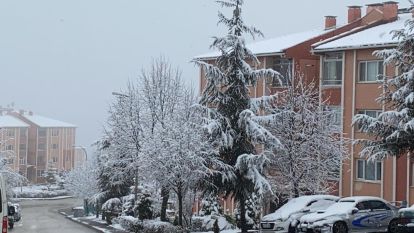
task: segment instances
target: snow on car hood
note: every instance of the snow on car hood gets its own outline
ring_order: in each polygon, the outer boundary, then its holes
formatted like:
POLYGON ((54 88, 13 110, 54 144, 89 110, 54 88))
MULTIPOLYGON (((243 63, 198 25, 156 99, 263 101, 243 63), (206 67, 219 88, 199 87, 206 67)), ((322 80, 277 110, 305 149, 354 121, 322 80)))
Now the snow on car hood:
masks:
POLYGON ((339 202, 332 205, 325 210, 326 211, 313 213, 303 216, 300 220, 300 222, 312 222, 319 221, 326 218, 333 216, 335 216, 347 214, 354 208, 355 208, 355 202, 351 202, 345 201, 347 202, 339 202))
MULTIPOLYGON (((310 196, 303 196, 289 200, 288 202, 273 213, 265 216, 262 219, 262 221, 274 221, 279 220, 284 221, 288 219, 292 214, 302 211, 311 201, 316 200, 327 198, 332 198, 334 201, 335 197, 334 196, 326 195, 314 195, 310 196)), ((317 208, 321 209, 325 209, 330 205, 332 204, 332 201, 327 201, 325 206, 323 205, 318 205, 317 208)))

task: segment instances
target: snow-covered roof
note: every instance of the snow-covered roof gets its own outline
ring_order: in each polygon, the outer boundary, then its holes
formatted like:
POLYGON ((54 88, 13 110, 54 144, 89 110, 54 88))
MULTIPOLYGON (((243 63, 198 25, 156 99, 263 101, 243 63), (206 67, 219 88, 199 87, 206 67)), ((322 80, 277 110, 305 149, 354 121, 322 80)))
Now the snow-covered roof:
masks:
POLYGON ((0 128, 7 128, 24 127, 29 127, 29 125, 22 121, 12 116, 8 115, 4 115, 0 116, 0 128))
MULTIPOLYGON (((297 33, 290 34, 264 40, 251 43, 246 45, 248 49, 249 49, 256 55, 263 55, 283 53, 287 49, 294 46, 328 32, 330 30, 320 29, 313 30, 297 33)), ((218 57, 221 54, 217 51, 204 54, 194 57, 196 59, 205 59, 218 57)))
POLYGON ((64 128, 71 128, 76 127, 75 125, 68 123, 52 119, 38 115, 34 114, 30 115, 31 114, 24 114, 23 116, 28 120, 40 127, 55 128, 61 127, 64 128))
POLYGON ((412 13, 408 14, 400 14, 397 20, 389 23, 383 24, 346 36, 336 40, 331 41, 331 39, 326 40, 325 43, 323 41, 312 45, 315 46, 314 50, 317 51, 342 50, 359 48, 384 47, 394 45, 399 41, 390 33, 394 30, 403 29, 406 21, 412 17, 412 13))

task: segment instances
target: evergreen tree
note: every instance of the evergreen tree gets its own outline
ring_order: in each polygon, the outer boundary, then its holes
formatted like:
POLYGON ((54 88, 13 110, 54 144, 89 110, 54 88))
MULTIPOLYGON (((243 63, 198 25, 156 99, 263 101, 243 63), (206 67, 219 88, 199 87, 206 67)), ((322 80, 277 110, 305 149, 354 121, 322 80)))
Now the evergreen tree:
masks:
MULTIPOLYGON (((270 190, 270 186, 264 176, 264 166, 268 160, 266 154, 256 152, 256 145, 262 145, 265 153, 267 149, 281 146, 279 141, 260 125, 262 119, 257 116, 250 99, 248 85, 255 86, 258 79, 269 77, 278 78, 279 73, 269 69, 253 70, 249 64, 255 66, 260 64, 257 57, 246 47, 243 34, 250 34, 253 38, 257 35, 262 36, 261 32, 255 28, 246 26, 241 16, 241 8, 243 4, 243 0, 216 1, 223 7, 234 8, 232 18, 227 18, 223 13, 219 12, 219 23, 224 24, 228 29, 227 35, 215 38, 212 47, 220 51, 221 55, 215 60, 215 65, 211 65, 202 61, 196 60, 195 63, 200 66, 205 73, 207 81, 207 85, 200 101, 200 109, 209 116, 205 116, 206 129, 210 135, 208 143, 212 145, 214 149, 210 151, 211 155, 219 155, 223 161, 231 167, 231 172, 213 177, 215 186, 218 192, 234 196, 239 205, 240 211, 240 225, 242 232, 247 232, 245 201, 250 197, 252 192, 256 192, 262 195, 270 190)), ((273 98, 264 98, 262 102, 272 102, 273 98)), ((211 190, 211 186, 205 189, 211 190)))
POLYGON ((395 66, 399 73, 393 77, 384 77, 384 91, 382 95, 378 100, 387 110, 377 117, 371 117, 360 114, 355 116, 353 124, 359 127, 360 130, 367 133, 374 138, 355 141, 363 146, 361 155, 373 159, 382 159, 388 156, 399 156, 414 151, 414 19, 409 19, 406 23, 404 29, 393 31, 393 37, 400 41, 396 48, 377 51, 373 54, 384 60, 385 65, 395 66))

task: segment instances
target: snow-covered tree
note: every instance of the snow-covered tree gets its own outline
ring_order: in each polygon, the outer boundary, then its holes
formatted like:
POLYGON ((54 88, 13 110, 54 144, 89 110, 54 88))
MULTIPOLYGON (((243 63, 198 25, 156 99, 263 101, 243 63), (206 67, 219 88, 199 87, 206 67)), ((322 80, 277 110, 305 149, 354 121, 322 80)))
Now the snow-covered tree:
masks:
MULTIPOLYGON (((181 77, 181 71, 177 68, 173 68, 163 56, 154 60, 149 70, 144 69, 142 70, 139 81, 142 87, 142 99, 145 106, 145 111, 144 116, 147 123, 146 134, 149 148, 155 146, 153 142, 159 140, 159 134, 163 135, 162 131, 168 131, 168 119, 178 110, 177 106, 183 93, 183 83, 181 77)), ((162 185, 163 178, 156 175, 151 177, 159 182, 161 185, 162 206, 160 219, 163 221, 168 221, 166 214, 170 190, 169 190, 168 185, 162 185)), ((152 150, 146 152, 148 156, 157 156, 162 157, 161 151, 150 149, 152 150), (155 152, 155 155, 150 154, 155 152)), ((161 144, 159 147, 166 146, 161 144)))
POLYGON ((360 130, 373 137, 371 139, 357 140, 356 143, 362 144, 361 156, 373 159, 382 159, 388 156, 399 156, 414 151, 414 19, 408 19, 403 29, 393 31, 393 37, 400 41, 396 48, 381 50, 374 52, 375 55, 384 60, 384 64, 391 66, 395 66, 399 73, 392 77, 384 77, 384 84, 383 82, 384 91, 378 101, 386 110, 377 117, 372 117, 360 114, 354 117, 354 125, 359 127, 360 130))
POLYGON ((270 123, 272 128, 271 132, 278 138, 283 145, 283 149, 273 151, 272 162, 270 168, 275 173, 272 182, 276 189, 291 197, 297 197, 306 193, 329 193, 333 187, 331 182, 339 179, 339 174, 341 163, 348 155, 345 144, 348 140, 341 138, 340 129, 334 122, 335 112, 329 110, 323 107, 319 102, 319 92, 315 87, 315 83, 306 84, 299 74, 297 80, 294 86, 290 86, 287 90, 280 94, 278 104, 265 110, 272 113, 273 117, 270 123))
POLYGON ((168 116, 165 120, 166 124, 162 127, 157 127, 154 131, 154 138, 147 145, 146 150, 147 170, 158 183, 163 187, 172 190, 176 195, 178 203, 178 224, 184 227, 184 209, 186 197, 189 191, 195 188, 200 179, 215 173, 209 166, 219 167, 223 165, 217 157, 212 157, 205 156, 204 151, 203 139, 204 135, 201 127, 194 123, 193 109, 192 108, 195 102, 195 98, 192 92, 182 89, 182 93, 178 96, 177 103, 173 113, 168 116))
POLYGON ((80 166, 76 167, 65 175, 65 185, 64 183, 65 188, 75 196, 81 198, 85 200, 90 198, 94 195, 99 192, 98 180, 98 176, 97 163, 88 162, 80 166))
MULTIPOLYGON (((200 101, 200 108, 205 112, 205 127, 210 135, 207 143, 211 145, 213 149, 209 151, 209 155, 220 156, 224 162, 232 167, 232 176, 227 179, 220 177, 214 177, 213 179, 218 191, 227 195, 233 195, 239 204, 241 219, 240 218, 242 232, 247 232, 248 228, 245 217, 246 209, 245 202, 254 191, 260 196, 271 190, 270 186, 264 175, 264 166, 268 161, 267 155, 256 150, 256 146, 263 145, 264 151, 281 146, 279 142, 272 134, 259 124, 263 119, 256 115, 257 111, 252 111, 248 85, 256 85, 258 79, 269 77, 278 78, 280 74, 270 69, 254 70, 250 65, 259 65, 258 58, 245 46, 244 34, 249 34, 254 37, 262 33, 254 27, 249 27, 245 25, 241 16, 243 0, 227 0, 223 1, 217 1, 221 6, 233 9, 233 14, 231 18, 227 18, 223 13, 219 12, 219 23, 224 24, 228 29, 228 33, 222 37, 216 37, 211 47, 222 53, 215 60, 215 64, 211 64, 198 60, 193 61, 205 72, 207 84, 200 101)), ((265 102, 273 101, 273 98, 267 98, 265 102)))
POLYGON ((106 167, 102 171, 101 177, 106 177, 109 184, 123 184, 127 181, 135 181, 136 196, 135 201, 137 198, 137 193, 139 168, 142 161, 141 149, 143 141, 145 138, 143 132, 143 120, 142 116, 143 108, 140 89, 135 83, 129 82, 126 90, 120 93, 114 93, 116 99, 109 109, 109 116, 105 130, 106 134, 105 137, 108 143, 104 150, 106 157, 101 157, 100 162, 106 167))

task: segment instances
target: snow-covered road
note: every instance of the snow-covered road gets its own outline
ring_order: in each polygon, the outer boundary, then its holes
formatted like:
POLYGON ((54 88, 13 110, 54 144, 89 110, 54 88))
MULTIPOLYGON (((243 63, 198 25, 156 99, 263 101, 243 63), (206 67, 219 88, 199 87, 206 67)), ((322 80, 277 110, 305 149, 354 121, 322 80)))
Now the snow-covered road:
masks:
POLYGON ((20 202, 22 209, 22 220, 15 224, 15 228, 8 231, 11 233, 79 233, 93 233, 97 232, 69 220, 57 212, 59 209, 63 209, 81 205, 82 201, 70 198, 71 199, 53 200, 27 200, 20 202))

